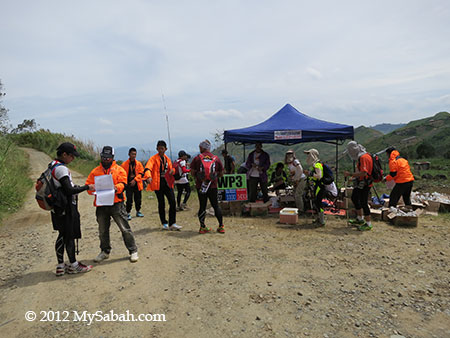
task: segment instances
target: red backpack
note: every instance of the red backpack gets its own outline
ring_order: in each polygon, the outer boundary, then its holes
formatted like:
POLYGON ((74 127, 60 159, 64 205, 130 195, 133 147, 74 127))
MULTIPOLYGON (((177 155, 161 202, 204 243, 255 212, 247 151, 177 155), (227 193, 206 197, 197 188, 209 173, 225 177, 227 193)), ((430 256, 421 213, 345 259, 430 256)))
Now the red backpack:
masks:
POLYGON ((174 174, 173 175, 175 179, 176 180, 177 180, 181 179, 182 175, 182 169, 180 165, 181 160, 179 159, 173 163, 174 174))
POLYGON ((199 171, 200 176, 199 178, 204 181, 212 181, 216 179, 217 178, 216 167, 216 161, 218 157, 214 155, 211 157, 208 155, 206 156, 202 154, 199 155, 201 161, 200 172, 199 171))

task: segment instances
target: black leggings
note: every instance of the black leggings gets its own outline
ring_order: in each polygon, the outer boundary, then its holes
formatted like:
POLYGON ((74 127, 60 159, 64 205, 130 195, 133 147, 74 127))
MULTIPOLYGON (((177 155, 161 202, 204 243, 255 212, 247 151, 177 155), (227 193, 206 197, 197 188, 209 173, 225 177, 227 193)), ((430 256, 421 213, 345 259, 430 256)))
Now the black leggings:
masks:
POLYGON ((158 208, 161 224, 167 224, 170 226, 176 222, 176 206, 175 197, 173 189, 169 187, 165 179, 161 178, 160 185, 160 189, 155 191, 158 201, 158 208), (169 222, 167 222, 165 211, 165 201, 164 197, 167 197, 169 204, 169 222))
POLYGON ((188 183, 184 183, 180 184, 176 184, 178 193, 177 196, 177 206, 180 208, 183 191, 186 191, 185 197, 184 198, 183 203, 186 204, 190 196, 191 192, 190 184, 188 183))
POLYGON ((403 202, 404 200, 405 205, 411 205, 411 201, 410 197, 413 185, 413 181, 409 181, 411 182, 402 183, 398 183, 396 184, 391 192, 389 199, 389 207, 394 206, 392 207, 396 207, 400 197, 403 197, 403 202))
POLYGON ((64 246, 66 249, 67 255, 69 259, 70 263, 74 263, 76 261, 75 254, 75 240, 72 238, 68 238, 64 237, 62 232, 60 230, 55 244, 55 249, 58 262, 58 264, 60 264, 64 263, 64 246))
POLYGON ((220 227, 223 225, 223 221, 222 212, 218 202, 217 196, 218 190, 217 188, 209 188, 206 194, 200 193, 199 189, 197 189, 199 201, 199 207, 198 216, 200 223, 201 227, 205 227, 206 209, 208 198, 214 210, 217 219, 220 227))
POLYGON ((365 187, 361 189, 359 188, 354 188, 352 194, 351 199, 355 206, 355 209, 358 210, 363 209, 363 212, 365 216, 370 216, 370 209, 368 203, 368 199, 370 191, 370 187, 368 186, 363 186, 365 187))

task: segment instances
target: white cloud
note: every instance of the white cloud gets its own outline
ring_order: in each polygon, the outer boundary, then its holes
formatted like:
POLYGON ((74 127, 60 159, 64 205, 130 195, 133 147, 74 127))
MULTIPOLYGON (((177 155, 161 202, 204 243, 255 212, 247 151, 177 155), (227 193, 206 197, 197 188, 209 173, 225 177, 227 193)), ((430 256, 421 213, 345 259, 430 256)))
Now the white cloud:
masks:
POLYGON ((312 77, 316 79, 322 79, 322 73, 318 70, 312 67, 307 67, 306 69, 306 73, 310 75, 312 77))
POLYGON ((109 126, 113 125, 113 122, 110 120, 103 118, 99 118, 98 121, 101 125, 109 126))

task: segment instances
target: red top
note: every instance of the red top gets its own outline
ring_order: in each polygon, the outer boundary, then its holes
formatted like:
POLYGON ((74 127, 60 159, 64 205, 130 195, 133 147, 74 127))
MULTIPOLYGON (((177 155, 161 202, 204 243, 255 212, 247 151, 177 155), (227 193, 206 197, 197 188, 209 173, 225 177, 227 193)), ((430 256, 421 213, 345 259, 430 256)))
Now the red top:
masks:
MULTIPOLYGON (((201 162, 200 155, 197 155, 192 161, 190 166, 191 170, 191 171, 195 171, 196 173, 200 172, 201 164, 201 162)), ((219 174, 224 171, 223 165, 219 158, 217 156, 216 163, 216 168, 215 170, 217 174, 219 174)), ((197 178, 197 175, 195 175, 196 186, 197 190, 201 188, 202 181, 197 178)), ((210 189, 211 188, 217 188, 217 177, 215 180, 211 181, 210 189)), ((204 156, 208 156, 212 157, 215 156, 211 153, 206 151, 201 154, 204 156)))

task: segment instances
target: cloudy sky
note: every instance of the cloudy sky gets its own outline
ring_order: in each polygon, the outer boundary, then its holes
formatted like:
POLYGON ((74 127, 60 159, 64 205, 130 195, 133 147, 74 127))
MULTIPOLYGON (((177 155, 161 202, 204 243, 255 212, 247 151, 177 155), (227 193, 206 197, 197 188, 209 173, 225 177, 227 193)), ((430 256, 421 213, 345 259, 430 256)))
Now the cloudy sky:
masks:
POLYGON ((151 145, 158 139, 167 139, 167 134, 163 95, 168 114, 174 152, 182 148, 192 151, 203 138, 211 138, 214 131, 245 127, 263 121, 288 103, 312 117, 358 126, 385 122, 398 123, 429 116, 450 108, 450 2, 446 0, 420 1, 277 1, 256 0, 236 1, 182 1, 94 0, 68 1, 0 0, 0 77, 7 95, 3 100, 13 125, 33 117, 42 128, 74 135, 83 140, 91 140, 98 145, 110 144, 114 146, 151 145))

